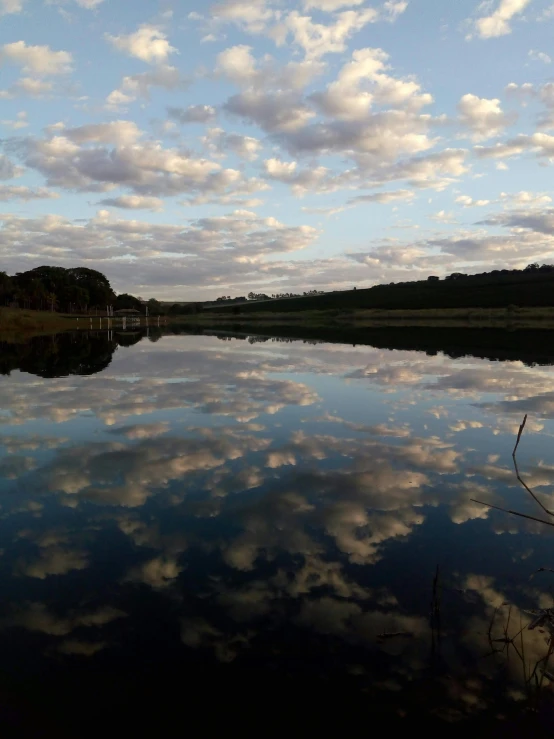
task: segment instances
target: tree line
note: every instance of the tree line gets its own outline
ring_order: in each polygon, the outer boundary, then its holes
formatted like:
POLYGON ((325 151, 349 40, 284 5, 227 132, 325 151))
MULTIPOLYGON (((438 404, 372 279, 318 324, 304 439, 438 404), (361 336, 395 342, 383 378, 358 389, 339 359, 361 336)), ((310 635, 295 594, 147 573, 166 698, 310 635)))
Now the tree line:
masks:
MULTIPOLYGON (((0 306, 65 313, 76 313, 105 312, 108 306, 116 310, 132 308, 144 312, 144 305, 140 299, 127 293, 116 294, 106 276, 99 271, 83 267, 67 268, 48 266, 42 266, 10 276, 5 272, 0 271, 0 306)), ((162 306, 157 300, 151 300, 146 303, 150 316, 162 313, 162 306)))
POLYGON ((443 279, 434 276, 421 280, 381 284, 368 288, 329 292, 314 295, 274 300, 268 303, 259 300, 249 301, 243 305, 234 307, 221 305, 221 312, 245 313, 256 312, 294 312, 308 310, 346 311, 362 309, 411 310, 415 309, 529 307, 554 306, 554 265, 533 263, 522 269, 503 269, 475 274, 452 273, 443 279))

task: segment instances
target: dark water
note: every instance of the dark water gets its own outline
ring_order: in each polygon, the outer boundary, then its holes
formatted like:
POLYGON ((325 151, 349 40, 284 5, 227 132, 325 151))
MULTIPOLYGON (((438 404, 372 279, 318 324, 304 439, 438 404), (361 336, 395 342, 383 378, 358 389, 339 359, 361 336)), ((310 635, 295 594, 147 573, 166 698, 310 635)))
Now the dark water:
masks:
POLYGON ((536 570, 554 567, 553 527, 485 507, 471 498, 554 522, 517 482, 510 457, 522 415, 529 414, 517 457, 521 475, 547 508, 554 508, 554 337, 549 333, 448 332, 399 329, 368 333, 362 345, 223 336, 126 333, 46 337, 21 345, 3 345, 0 360, 0 716, 3 736, 87 736, 114 729, 136 735, 182 735, 220 728, 260 733, 330 730, 383 731, 422 728, 464 735, 501 730, 504 736, 552 730, 553 657, 549 662, 549 618, 530 631, 526 626, 553 605, 554 573, 536 570))

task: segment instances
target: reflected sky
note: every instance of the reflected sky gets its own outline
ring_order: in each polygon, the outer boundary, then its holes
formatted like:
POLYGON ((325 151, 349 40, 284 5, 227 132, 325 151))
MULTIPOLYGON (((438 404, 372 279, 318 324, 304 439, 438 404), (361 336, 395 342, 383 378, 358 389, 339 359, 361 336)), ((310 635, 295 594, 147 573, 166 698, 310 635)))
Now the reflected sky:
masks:
MULTIPOLYGON (((223 691, 255 691, 260 679, 270 679, 272 690, 298 696, 297 680, 337 697, 345 690, 399 721, 426 719, 458 724, 480 720, 508 721, 532 708, 547 722, 554 668, 547 663, 549 627, 526 628, 540 610, 553 607, 554 574, 538 569, 553 567, 552 527, 485 507, 471 499, 545 518, 515 478, 510 454, 524 413, 530 413, 518 454, 520 472, 547 508, 554 509, 554 367, 519 360, 505 361, 357 345, 191 335, 103 336, 50 339, 4 352, 4 376, 0 377, 0 574, 3 597, 0 634, 6 679, 20 681, 20 694, 34 713, 34 683, 54 674, 51 684, 113 679, 143 670, 142 690, 158 688, 177 665, 182 679, 223 691)), ((75 700, 79 710, 90 710, 88 687, 75 700)), ((57 722, 59 695, 52 686, 51 712, 57 722)), ((15 709, 16 723, 26 711, 15 709)))

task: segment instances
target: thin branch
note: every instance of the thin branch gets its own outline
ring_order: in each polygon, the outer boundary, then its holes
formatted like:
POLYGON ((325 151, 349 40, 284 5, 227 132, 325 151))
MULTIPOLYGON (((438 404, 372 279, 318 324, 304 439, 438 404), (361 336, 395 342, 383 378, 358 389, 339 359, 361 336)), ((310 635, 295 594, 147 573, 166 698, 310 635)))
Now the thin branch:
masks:
POLYGON ((554 516, 554 513, 546 508, 536 495, 523 480, 520 475, 517 463, 516 454, 527 419, 527 414, 525 414, 523 421, 519 428, 515 445, 512 455, 516 477, 517 479, 524 488, 547 515, 554 516))
POLYGON ((508 509, 507 509, 480 501, 475 499, 470 499, 471 501, 485 506, 489 508, 494 509, 517 516, 536 521, 547 525, 554 526, 554 522, 547 521, 531 516, 508 509))
POLYGON ((517 479, 524 488, 532 497, 545 513, 551 516, 554 516, 554 513, 546 508, 536 495, 528 486, 521 477, 518 469, 517 462, 514 455, 513 460, 517 479))
POLYGON ((527 414, 525 414, 523 421, 520 426, 519 429, 516 441, 513 452, 512 451, 512 455, 514 458, 520 441, 521 436, 525 426, 527 418, 527 414))

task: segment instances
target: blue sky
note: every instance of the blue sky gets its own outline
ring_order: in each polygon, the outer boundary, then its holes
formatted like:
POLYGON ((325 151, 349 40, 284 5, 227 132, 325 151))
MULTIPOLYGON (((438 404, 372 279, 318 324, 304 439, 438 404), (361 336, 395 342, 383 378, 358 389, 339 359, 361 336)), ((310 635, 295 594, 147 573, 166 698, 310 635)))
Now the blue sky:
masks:
POLYGON ((554 5, 552 0, 441 1, 437 0, 223 0, 213 3, 135 0, 0 0, 0 268, 11 273, 43 264, 85 265, 105 272, 117 290, 164 299, 210 299, 225 294, 347 288, 463 271, 472 272, 554 261, 554 222, 552 165, 554 158, 554 5))

